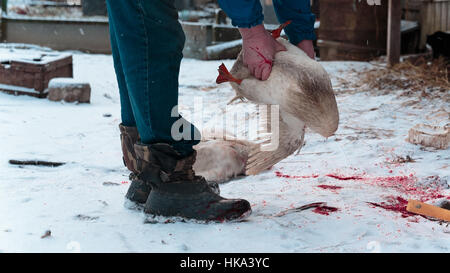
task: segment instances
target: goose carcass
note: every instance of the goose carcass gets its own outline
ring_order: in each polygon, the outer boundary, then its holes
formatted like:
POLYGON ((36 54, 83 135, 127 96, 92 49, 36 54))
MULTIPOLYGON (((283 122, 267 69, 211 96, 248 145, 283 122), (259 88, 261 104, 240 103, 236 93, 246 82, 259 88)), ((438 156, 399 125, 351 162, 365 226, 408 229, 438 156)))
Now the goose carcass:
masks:
MULTIPOLYGON (((228 180, 237 175, 253 175, 269 168, 302 147, 306 126, 325 137, 332 136, 337 129, 339 121, 339 114, 329 75, 319 63, 311 59, 300 49, 279 36, 277 40, 285 46, 288 50, 276 53, 270 77, 265 81, 261 81, 252 76, 243 62, 243 52, 240 53, 230 72, 226 68, 223 64, 219 67, 219 76, 216 83, 230 82, 238 97, 246 99, 254 104, 279 105, 279 120, 278 146, 275 150, 267 151, 261 149, 263 143, 259 143, 242 139, 229 139, 206 134, 202 142, 195 147, 198 153, 197 160, 194 166, 196 173, 202 175, 208 180, 220 182, 228 180)), ((274 119, 268 119, 269 127, 274 119)))

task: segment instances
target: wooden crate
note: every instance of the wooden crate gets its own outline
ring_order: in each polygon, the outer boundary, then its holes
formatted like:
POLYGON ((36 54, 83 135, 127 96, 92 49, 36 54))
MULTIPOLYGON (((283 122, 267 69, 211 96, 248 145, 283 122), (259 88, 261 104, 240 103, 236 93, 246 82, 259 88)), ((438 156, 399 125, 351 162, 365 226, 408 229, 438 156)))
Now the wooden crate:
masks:
POLYGON ((45 90, 47 87, 50 80, 57 77, 73 77, 72 55, 68 54, 63 54, 49 53, 47 54, 41 54, 40 57, 36 57, 31 59, 21 58, 7 60, 3 60, 0 64, 0 91, 1 91, 18 95, 24 94, 42 98, 46 96, 45 90))
POLYGON ((380 5, 370 5, 365 1, 341 0, 337 1, 333 0, 320 0, 320 24, 317 44, 320 50, 320 56, 321 60, 357 60, 366 61, 382 54, 386 51, 387 35, 387 22, 388 0, 382 0, 380 5))

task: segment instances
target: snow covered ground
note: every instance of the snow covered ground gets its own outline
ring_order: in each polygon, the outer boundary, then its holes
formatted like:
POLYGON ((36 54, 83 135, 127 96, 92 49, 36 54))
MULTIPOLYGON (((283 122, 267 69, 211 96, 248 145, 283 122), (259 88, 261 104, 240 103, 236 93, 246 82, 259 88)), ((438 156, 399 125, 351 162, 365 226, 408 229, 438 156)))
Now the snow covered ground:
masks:
MULTIPOLYGON (((333 78, 340 114, 340 126, 335 136, 325 139, 308 131, 306 143, 300 153, 291 156, 262 174, 237 179, 221 186, 222 196, 246 198, 252 204, 253 214, 244 222, 199 224, 194 222, 147 223, 144 212, 124 208, 124 196, 129 185, 128 172, 122 163, 118 125, 120 121, 119 98, 111 56, 74 53, 74 78, 92 83, 91 104, 68 104, 29 97, 0 94, 0 252, 315 252, 450 252, 450 227, 446 224, 402 213, 402 199, 415 198, 435 204, 450 197, 449 165, 450 161, 448 150, 435 150, 410 144, 404 140, 410 127, 421 122, 429 122, 430 114, 450 110, 444 102, 423 100, 417 103, 410 103, 416 99, 398 95, 398 91, 392 90, 386 95, 375 95, 350 89, 342 85, 338 79, 357 80, 354 71, 369 67, 369 63, 347 62, 321 62, 333 78), (53 168, 9 165, 9 159, 35 159, 68 162, 62 166, 53 168), (314 202, 326 202, 330 210, 311 209, 297 212, 289 211, 282 216, 275 216, 280 212, 314 202), (367 202, 390 204, 390 200, 394 200, 390 210, 372 205, 367 202), (409 155, 414 162, 400 162, 409 155), (49 229, 52 236, 41 238, 49 229)), ((208 118, 219 112, 234 95, 229 84, 215 85, 215 78, 220 61, 201 61, 186 59, 182 63, 180 82, 180 102, 182 110, 192 109, 194 96, 202 96, 208 118)), ((231 67, 233 61, 225 61, 226 66, 231 67)))

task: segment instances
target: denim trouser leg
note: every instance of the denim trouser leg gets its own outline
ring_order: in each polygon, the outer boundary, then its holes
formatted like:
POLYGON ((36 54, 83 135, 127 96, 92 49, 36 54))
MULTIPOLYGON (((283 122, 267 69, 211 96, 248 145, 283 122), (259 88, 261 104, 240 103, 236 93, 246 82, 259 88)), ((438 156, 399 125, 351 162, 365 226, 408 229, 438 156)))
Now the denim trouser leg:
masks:
POLYGON ((136 127, 136 122, 133 114, 127 87, 125 80, 125 76, 123 70, 118 49, 117 44, 116 32, 114 26, 114 22, 110 16, 109 21, 110 39, 115 70, 118 84, 119 88, 121 108, 121 114, 122 124, 125 126, 136 127))
POLYGON ((185 123, 190 130, 191 140, 174 140, 171 134, 172 125, 180 118, 171 116, 172 108, 178 104, 178 79, 180 65, 185 38, 184 33, 178 20, 178 14, 174 6, 174 0, 131 0, 107 0, 110 23, 111 35, 114 63, 121 95, 122 117, 123 121, 131 122, 133 116, 143 144, 157 143, 161 142, 168 143, 184 155, 191 154, 193 146, 199 142, 193 139, 195 128, 191 123, 185 123))

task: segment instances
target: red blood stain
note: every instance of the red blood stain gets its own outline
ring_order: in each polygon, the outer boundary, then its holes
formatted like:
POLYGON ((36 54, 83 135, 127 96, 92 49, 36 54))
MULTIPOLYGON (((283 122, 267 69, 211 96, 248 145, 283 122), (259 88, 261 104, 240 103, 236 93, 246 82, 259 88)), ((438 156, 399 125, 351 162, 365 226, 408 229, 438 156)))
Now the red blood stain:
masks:
POLYGON ((316 207, 313 211, 315 213, 325 215, 329 215, 329 213, 338 211, 339 209, 334 207, 326 206, 318 206, 320 207, 316 207))
POLYGON ((362 180, 363 178, 359 176, 351 176, 347 177, 334 174, 326 174, 326 176, 340 180, 362 180))
POLYGON ((128 184, 130 182, 126 181, 122 181, 121 184, 128 184))
POLYGON ((272 60, 267 59, 262 53, 258 51, 258 48, 252 48, 251 46, 251 49, 255 51, 259 56, 263 58, 262 64, 263 63, 265 63, 270 65, 271 67, 273 62, 272 61, 272 60))
POLYGON ((404 218, 412 216, 416 216, 416 214, 407 211, 406 209, 408 202, 408 201, 403 198, 398 196, 399 197, 392 198, 386 202, 382 202, 378 203, 368 202, 368 204, 370 204, 374 206, 383 208, 383 209, 396 212, 401 213, 404 218))
POLYGON ((375 184, 379 186, 386 187, 395 188, 399 191, 410 196, 417 198, 423 202, 433 199, 441 198, 445 197, 440 193, 441 189, 439 186, 433 187, 428 186, 428 187, 417 186, 418 179, 414 174, 412 174, 401 176, 377 177, 364 179, 375 184))
MULTIPOLYGON (((359 175, 345 176, 338 174, 325 174, 324 176, 339 180, 357 180, 374 186, 390 188, 395 188, 398 192, 411 198, 417 199, 423 202, 440 198, 445 198, 450 200, 450 196, 442 194, 441 178, 437 176, 436 177, 432 176, 423 178, 419 178, 413 173, 407 175, 391 176, 381 176, 371 177, 364 173, 359 175), (419 180, 429 180, 429 182, 420 184, 419 180)), ((320 176, 316 174, 311 175, 299 176, 284 174, 278 171, 274 173, 279 177, 295 179, 313 178, 317 178, 320 176)))
POLYGON ((329 185, 319 185, 316 187, 319 187, 323 189, 327 189, 334 190, 342 189, 342 187, 341 186, 329 185))
POLYGON ((353 176, 346 177, 333 174, 327 174, 326 176, 334 178, 340 180, 361 180, 367 183, 382 187, 395 188, 400 192, 407 195, 418 199, 423 202, 433 199, 447 197, 441 194, 441 187, 437 186, 432 187, 430 186, 425 187, 421 186, 417 186, 418 178, 413 174, 398 176, 375 177, 353 176))

